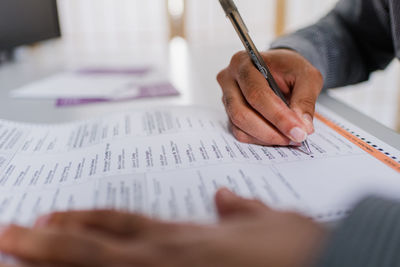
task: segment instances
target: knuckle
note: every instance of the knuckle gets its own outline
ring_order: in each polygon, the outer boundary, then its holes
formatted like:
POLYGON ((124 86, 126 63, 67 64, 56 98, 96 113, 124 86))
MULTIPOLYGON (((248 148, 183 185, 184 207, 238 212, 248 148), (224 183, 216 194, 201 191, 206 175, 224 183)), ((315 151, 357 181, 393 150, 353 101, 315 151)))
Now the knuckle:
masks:
POLYGON ((323 78, 322 73, 316 68, 314 67, 311 69, 311 73, 312 77, 315 77, 316 82, 321 86, 319 86, 322 90, 323 78))
POLYGON ((314 75, 321 80, 322 80, 323 77, 322 74, 317 68, 313 67, 312 70, 312 74, 314 75))
POLYGON ((315 101, 313 99, 307 98, 302 98, 298 100, 298 105, 299 105, 309 111, 310 111, 314 110, 315 106, 315 101))
POLYGON ((247 53, 244 51, 240 51, 236 53, 232 56, 232 58, 230 64, 231 66, 235 66, 239 64, 242 60, 245 57, 243 56, 247 53))
POLYGON ((242 131, 236 128, 235 128, 231 131, 233 131, 233 134, 238 141, 242 143, 250 143, 250 141, 248 135, 242 131))
POLYGON ((242 124, 246 118, 244 117, 246 117, 243 110, 235 105, 235 100, 234 98, 229 96, 226 96, 222 98, 225 106, 225 108, 231 120, 234 125, 238 126, 242 125, 242 124))
POLYGON ((225 76, 225 72, 227 71, 223 70, 221 71, 217 74, 216 78, 219 84, 221 85, 225 76))
POLYGON ((241 110, 236 108, 231 108, 230 112, 230 116, 233 124, 240 127, 241 126, 243 125, 246 119, 245 113, 241 110))
POLYGON ((244 83, 248 83, 249 81, 250 73, 251 69, 250 66, 247 61, 242 63, 241 63, 238 69, 237 75, 237 79, 242 82, 244 83))
POLYGON ((231 96, 224 95, 223 98, 223 103, 224 103, 228 113, 230 114, 234 113, 232 112, 235 108, 234 102, 235 104, 235 99, 231 96))
POLYGON ((239 142, 248 144, 251 143, 251 142, 247 136, 242 133, 239 132, 236 136, 236 138, 239 142))

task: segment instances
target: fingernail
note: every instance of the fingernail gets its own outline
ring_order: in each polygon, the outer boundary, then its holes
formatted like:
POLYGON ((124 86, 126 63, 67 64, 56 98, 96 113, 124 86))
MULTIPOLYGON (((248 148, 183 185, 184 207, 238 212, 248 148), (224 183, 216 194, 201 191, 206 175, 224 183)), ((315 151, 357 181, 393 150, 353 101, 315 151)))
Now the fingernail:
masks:
POLYGON ((290 140, 289 146, 294 146, 299 147, 303 144, 297 142, 291 141, 290 140))
POLYGON ((313 119, 311 115, 309 114, 303 114, 303 119, 305 123, 309 129, 310 131, 314 131, 313 119))
POLYGON ((307 138, 307 133, 305 131, 298 127, 294 127, 290 132, 290 138, 295 142, 300 143, 306 140, 307 138))
POLYGON ((50 215, 44 215, 46 216, 42 216, 38 218, 35 224, 35 227, 42 228, 40 227, 44 227, 48 225, 51 217, 50 215))

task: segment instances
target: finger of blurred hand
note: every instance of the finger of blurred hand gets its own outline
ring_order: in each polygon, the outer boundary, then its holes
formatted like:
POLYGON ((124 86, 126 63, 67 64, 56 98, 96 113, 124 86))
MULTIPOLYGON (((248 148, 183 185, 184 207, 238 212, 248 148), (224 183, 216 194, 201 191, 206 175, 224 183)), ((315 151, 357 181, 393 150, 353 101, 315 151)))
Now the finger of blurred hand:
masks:
POLYGON ((42 264, 53 263, 57 266, 62 266, 66 264, 70 264, 76 266, 103 266, 107 263, 106 259, 109 250, 105 242, 101 241, 96 237, 87 233, 83 234, 79 232, 73 233, 57 230, 49 228, 32 230, 16 226, 10 226, 3 231, 0 236, 0 250, 2 252, 30 262, 37 262, 42 264))
POLYGON ((302 118, 306 125, 308 134, 312 134, 314 130, 313 120, 315 111, 315 106, 319 95, 321 91, 323 82, 322 77, 319 71, 314 68, 307 68, 302 71, 306 72, 299 76, 304 78, 298 78, 294 86, 292 93, 290 103, 291 108, 302 118))
POLYGON ((229 190, 225 188, 219 190, 216 194, 215 199, 218 212, 221 219, 227 219, 243 215, 256 215, 260 214, 264 215, 266 211, 271 210, 264 204, 258 200, 251 200, 240 197, 235 194, 229 190))
POLYGON ((247 103, 267 120, 273 124, 279 131, 294 142, 299 143, 303 142, 307 137, 306 126, 300 117, 292 110, 273 92, 264 76, 256 69, 247 55, 237 54, 233 59, 231 64, 230 71, 231 75, 236 79, 247 103))
POLYGON ((227 114, 235 128, 234 134, 237 133, 235 136, 239 141, 247 143, 253 143, 261 145, 279 145, 284 146, 289 145, 290 140, 281 133, 274 127, 267 122, 262 116, 250 107, 244 98, 236 81, 231 77, 227 70, 220 72, 217 79, 223 91, 223 101, 227 114), (257 142, 253 141, 257 140, 257 142))
POLYGON ((78 226, 92 228, 125 237, 129 237, 146 231, 156 224, 155 221, 143 216, 130 213, 127 213, 109 210, 99 210, 95 211, 76 211, 55 213, 50 215, 39 218, 35 226, 37 227, 48 226, 65 227, 78 226))

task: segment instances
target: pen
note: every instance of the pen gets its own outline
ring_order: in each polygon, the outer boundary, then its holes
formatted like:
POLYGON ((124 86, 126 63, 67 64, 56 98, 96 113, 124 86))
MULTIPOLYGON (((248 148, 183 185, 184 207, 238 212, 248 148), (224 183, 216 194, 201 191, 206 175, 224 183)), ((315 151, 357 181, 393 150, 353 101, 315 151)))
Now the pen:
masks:
MULTIPOLYGON (((249 32, 233 0, 219 0, 219 1, 225 12, 227 16, 230 20, 244 45, 253 63, 266 79, 269 85, 275 94, 288 106, 289 105, 284 95, 277 84, 270 71, 257 49, 249 34, 249 32)), ((312 154, 308 142, 304 140, 300 149, 305 153, 309 155, 312 154)))

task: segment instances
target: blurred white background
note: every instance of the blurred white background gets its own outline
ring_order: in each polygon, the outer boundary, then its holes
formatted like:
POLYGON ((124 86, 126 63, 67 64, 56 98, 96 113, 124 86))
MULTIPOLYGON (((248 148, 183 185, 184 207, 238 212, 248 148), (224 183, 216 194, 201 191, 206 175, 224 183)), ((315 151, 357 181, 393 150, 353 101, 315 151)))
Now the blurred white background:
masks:
MULTIPOLYGON (((80 48, 86 48, 86 52, 93 52, 97 49, 109 50, 114 54, 121 52, 122 47, 152 44, 164 44, 168 46, 171 36, 178 35, 182 36, 175 57, 183 56, 182 51, 191 45, 218 46, 224 49, 234 44, 236 49, 240 49, 240 43, 232 27, 225 17, 217 0, 66 0, 58 0, 63 36, 63 40, 74 44, 79 42, 80 48)), ((258 46, 265 49, 276 36, 277 23, 281 23, 285 32, 291 32, 314 22, 327 13, 335 4, 338 0, 235 0, 258 46), (278 18, 277 3, 284 3, 285 12, 278 18)), ((347 103, 392 128, 400 130, 399 64, 396 60, 386 72, 379 72, 373 75, 370 82, 357 86, 336 90, 332 93, 335 97, 347 103)))
MULTIPOLYGON (((222 43, 237 42, 237 37, 226 19, 220 6, 218 0, 91 0, 58 0, 62 30, 65 38, 77 38, 88 41, 103 38, 105 43, 117 39, 124 38, 129 41, 148 41, 160 42, 167 41, 171 30, 168 21, 168 10, 175 16, 183 15, 185 22, 185 34, 189 42, 198 43, 222 43)), ((265 41, 274 37, 274 30, 276 19, 276 0, 235 0, 255 38, 265 41)), ((313 22, 323 15, 334 5, 337 0, 287 0, 287 14, 286 18, 287 30, 293 30, 313 22)))

